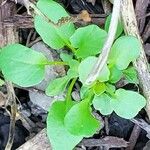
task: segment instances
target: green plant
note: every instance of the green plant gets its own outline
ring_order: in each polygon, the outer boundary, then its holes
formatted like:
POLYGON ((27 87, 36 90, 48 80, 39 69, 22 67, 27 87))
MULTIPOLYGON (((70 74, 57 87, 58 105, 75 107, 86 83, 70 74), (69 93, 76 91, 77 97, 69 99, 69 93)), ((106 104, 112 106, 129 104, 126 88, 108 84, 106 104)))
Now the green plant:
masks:
POLYGON ((4 83, 4 81, 0 79, 0 85, 1 87, 4 83))
POLYGON ((45 43, 49 46, 57 50, 67 46, 72 53, 72 55, 61 53, 60 57, 63 62, 49 62, 44 55, 31 49, 19 44, 8 45, 0 50, 0 68, 5 78, 20 86, 27 87, 35 85, 42 81, 44 77, 45 67, 47 65, 66 65, 69 67, 66 76, 56 79, 50 82, 46 90, 46 94, 49 96, 54 96, 62 93, 67 89, 66 98, 62 101, 54 102, 49 111, 47 119, 47 133, 54 150, 71 150, 85 137, 89 137, 91 136, 101 129, 101 125, 100 121, 96 119, 92 113, 92 106, 102 114, 107 115, 111 114, 113 111, 118 115, 126 119, 130 119, 137 115, 140 110, 145 106, 146 102, 145 98, 137 92, 126 90, 121 88, 116 90, 115 83, 123 77, 125 77, 129 83, 133 83, 138 84, 136 72, 132 66, 132 62, 139 56, 140 50, 140 43, 135 37, 129 36, 119 36, 123 32, 121 24, 118 27, 118 33, 116 37, 116 40, 113 45, 108 60, 96 81, 91 85, 86 85, 85 81, 97 59, 97 54, 101 53, 101 51, 107 36, 107 26, 109 26, 109 17, 105 26, 106 31, 95 25, 90 25, 76 29, 75 28, 73 23, 69 22, 59 25, 58 23, 62 17, 69 17, 68 13, 64 9, 64 8, 57 3, 51 0, 39 0, 37 4, 37 10, 41 12, 34 17, 35 28, 45 43), (79 102, 72 100, 71 93, 76 81, 83 83, 80 91, 81 101, 79 102))

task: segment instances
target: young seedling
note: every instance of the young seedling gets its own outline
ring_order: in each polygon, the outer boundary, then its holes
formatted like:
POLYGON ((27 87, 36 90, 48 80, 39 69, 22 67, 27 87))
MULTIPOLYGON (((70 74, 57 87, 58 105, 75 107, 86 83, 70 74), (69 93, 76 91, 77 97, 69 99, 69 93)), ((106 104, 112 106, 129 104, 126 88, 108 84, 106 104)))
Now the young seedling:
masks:
POLYGON ((62 17, 67 18, 71 17, 60 4, 52 0, 39 0, 36 6, 34 6, 39 13, 34 17, 34 22, 35 28, 45 43, 52 48, 58 50, 66 47, 73 53, 70 55, 62 52, 59 57, 63 60, 59 62, 49 62, 43 54, 35 51, 22 45, 18 44, 9 45, 3 48, 0 52, 0 68, 5 78, 22 87, 27 87, 35 85, 39 83, 43 80, 45 71, 45 66, 50 65, 67 65, 69 69, 67 71, 66 75, 60 78, 55 79, 50 82, 46 90, 46 94, 49 96, 53 96, 58 95, 67 90, 66 98, 62 101, 57 101, 52 104, 47 119, 47 133, 51 143, 53 150, 71 150, 85 137, 91 137, 98 131, 101 129, 101 122, 95 118, 92 113, 93 109, 92 104, 94 109, 99 111, 103 115, 110 115, 113 111, 121 117, 128 119, 135 117, 141 109, 145 106, 146 102, 145 98, 137 92, 123 89, 116 89, 115 85, 122 77, 126 78, 128 82, 138 84, 138 80, 136 74, 136 72, 132 66, 132 61, 136 60, 140 53, 140 43, 135 37, 129 36, 124 36, 121 22, 118 26, 115 43, 114 42, 107 60, 95 81, 89 85, 86 84, 86 80, 93 67, 98 59, 97 55, 100 54, 106 39, 111 15, 106 19, 105 30, 93 24, 76 29, 73 23, 69 21, 58 26, 56 25, 62 17), (75 82, 81 82, 82 85, 80 91, 81 100, 77 102, 72 99, 71 95, 75 82))

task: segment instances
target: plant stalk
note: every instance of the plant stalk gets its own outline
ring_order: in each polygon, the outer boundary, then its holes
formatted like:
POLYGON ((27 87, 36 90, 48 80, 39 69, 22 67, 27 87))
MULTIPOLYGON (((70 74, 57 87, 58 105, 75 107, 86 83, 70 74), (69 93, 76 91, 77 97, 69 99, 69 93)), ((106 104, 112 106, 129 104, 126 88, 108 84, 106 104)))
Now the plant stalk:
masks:
POLYGON ((107 63, 108 58, 109 54, 110 51, 113 43, 114 42, 117 29, 119 19, 120 15, 121 4, 121 0, 114 0, 114 4, 113 9, 112 16, 109 29, 107 38, 101 53, 99 56, 97 61, 91 71, 86 80, 85 84, 89 85, 93 83, 96 80, 100 73, 103 68, 107 63))
POLYGON ((66 97, 66 110, 67 112, 70 107, 70 102, 72 101, 71 98, 71 94, 74 86, 77 79, 78 78, 74 78, 74 80, 73 78, 68 88, 67 94, 66 97))
POLYGON ((146 56, 144 50, 143 46, 143 42, 140 36, 137 24, 136 17, 134 10, 134 8, 132 0, 121 0, 121 13, 124 26, 125 33, 128 35, 134 36, 134 37, 138 38, 141 43, 141 49, 139 58, 135 61, 133 63, 134 66, 137 71, 139 80, 140 81, 140 85, 143 91, 143 93, 145 97, 147 100, 146 111, 149 118, 150 120, 150 75, 149 68, 146 56))
POLYGON ((46 65, 68 65, 68 63, 60 61, 49 61, 51 62, 47 62, 46 65))

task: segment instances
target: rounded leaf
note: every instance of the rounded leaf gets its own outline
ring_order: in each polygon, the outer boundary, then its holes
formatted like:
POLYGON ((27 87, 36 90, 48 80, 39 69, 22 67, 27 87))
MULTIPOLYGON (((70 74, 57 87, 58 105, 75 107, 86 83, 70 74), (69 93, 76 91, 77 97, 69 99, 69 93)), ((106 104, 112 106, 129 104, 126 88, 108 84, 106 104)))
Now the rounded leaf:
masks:
POLYGON ((73 59, 71 55, 65 53, 61 53, 60 56, 61 59, 68 64, 70 68, 69 69, 67 73, 67 75, 71 77, 71 78, 75 78, 78 77, 78 70, 79 62, 77 60, 73 59))
POLYGON ((86 58, 86 57, 95 55, 99 53, 100 53, 106 39, 107 34, 106 31, 105 31, 101 29, 96 25, 89 25, 85 27, 78 28, 75 32, 71 37, 70 40, 72 45, 76 48, 77 48, 77 49, 76 53, 75 53, 78 58, 86 58))
POLYGON ((139 84, 139 82, 137 72, 134 67, 129 67, 125 70, 123 70, 123 74, 125 78, 128 82, 129 83, 139 84))
POLYGON ((124 118, 129 119, 130 119, 136 116, 141 109, 146 105, 146 99, 141 95, 136 92, 122 89, 118 89, 115 94, 116 98, 111 101, 111 105, 113 108, 116 114, 124 118))
POLYGON ((94 93, 94 94, 98 96, 105 92, 106 91, 106 87, 105 83, 101 82, 102 83, 98 82, 94 85, 93 89, 94 93))
POLYGON ((116 91, 116 87, 113 85, 109 83, 104 84, 106 85, 106 92, 110 94, 110 95, 114 95, 115 91, 116 91))
POLYGON ((46 89, 46 95, 51 96, 55 96, 63 93, 64 92, 69 81, 71 80, 70 77, 66 76, 63 77, 59 78, 58 78, 51 81, 50 82, 47 88, 46 89))
POLYGON ((110 72, 109 82, 114 83, 118 82, 121 78, 123 74, 121 70, 120 70, 115 66, 113 66, 109 68, 110 72))
POLYGON ((109 80, 110 72, 110 71, 107 65, 105 65, 103 69, 101 71, 97 79, 99 82, 105 82, 109 80))
POLYGON ((109 57, 108 61, 111 66, 114 65, 120 70, 123 70, 127 68, 130 62, 135 61, 138 57, 140 54, 141 45, 138 39, 132 36, 123 36, 121 37, 115 41, 114 45, 112 47, 109 57))
POLYGON ((111 99, 108 95, 104 93, 105 94, 103 94, 99 96, 96 96, 95 94, 93 101, 93 105, 96 110, 99 110, 102 115, 110 115, 113 111, 113 109, 111 105, 111 99))
MULTIPOLYGON (((66 23, 62 25, 59 27, 57 27, 49 22, 49 23, 42 17, 38 15, 36 15, 34 19, 35 28, 46 44, 55 49, 60 49, 67 45, 69 43, 69 39, 74 32, 75 30, 74 25, 71 23, 66 23)), ((65 17, 69 16, 68 14, 62 6, 56 2, 52 0, 39 0, 37 4, 37 6, 42 13, 50 20, 56 23, 59 22, 57 21, 63 17, 65 17), (56 14, 56 10, 57 12, 56 14)))
POLYGON ((92 135, 99 129, 100 125, 99 121, 95 119, 93 115, 91 113, 91 109, 89 105, 89 102, 85 100, 84 100, 79 103, 73 106, 68 112, 65 117, 64 122, 65 126, 68 130, 71 133, 75 135, 87 137, 93 136, 92 135))
MULTIPOLYGON (((89 57, 88 57, 81 62, 78 69, 79 73, 79 77, 80 81, 84 84, 88 76, 96 62, 97 58, 98 57, 91 56, 89 57)), ((107 81, 109 80, 109 76, 110 74, 109 70, 107 66, 105 66, 100 73, 100 74, 97 80, 99 80, 101 82, 107 81)))
POLYGON ((83 136, 77 136, 73 135, 65 128, 64 123, 64 118, 66 114, 66 102, 64 101, 58 101, 54 103, 53 103, 48 114, 47 121, 47 134, 49 138, 50 142, 52 146, 53 150, 71 150, 82 140, 83 136))
POLYGON ((11 81, 16 84, 23 87, 27 87, 35 85, 41 82, 44 78, 45 70, 45 66, 47 62, 47 60, 45 56, 41 53, 35 51, 31 49, 26 47, 19 44, 14 44, 12 45, 11 45, 4 47, 0 53, 0 67, 6 79, 11 81))

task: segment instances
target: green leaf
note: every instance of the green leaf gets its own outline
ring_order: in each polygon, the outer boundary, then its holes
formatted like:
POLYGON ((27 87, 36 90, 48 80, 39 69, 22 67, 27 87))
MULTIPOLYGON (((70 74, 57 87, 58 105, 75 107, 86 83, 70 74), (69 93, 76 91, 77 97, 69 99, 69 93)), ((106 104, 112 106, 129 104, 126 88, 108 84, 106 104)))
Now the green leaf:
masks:
POLYGON ((61 53, 60 56, 60 57, 63 61, 68 63, 73 60, 73 56, 70 54, 65 53, 61 53))
POLYGON ((125 70, 123 70, 123 74, 126 79, 128 82, 129 83, 139 84, 139 79, 138 81, 137 73, 134 67, 130 67, 125 70))
POLYGON ((82 140, 83 136, 77 136, 73 135, 65 128, 64 123, 64 118, 66 114, 66 108, 65 101, 58 101, 54 103, 53 104, 50 109, 47 119, 47 134, 48 136, 53 149, 54 150, 71 150, 82 140))
MULTIPOLYGON (((79 73, 79 77, 80 81, 84 84, 88 76, 96 62, 97 58, 98 57, 91 56, 89 57, 88 57, 81 62, 78 69, 79 73)), ((102 70, 97 80, 99 80, 101 82, 107 81, 109 80, 109 76, 110 74, 109 70, 107 66, 105 66, 102 70)))
POLYGON ((116 114, 124 118, 129 119, 130 119, 136 116, 141 109, 146 105, 146 99, 141 95, 136 92, 131 91, 122 89, 118 89, 115 94, 116 95, 116 99, 114 99, 111 101, 111 105, 113 108, 116 114))
POLYGON ((68 83, 71 79, 70 77, 66 76, 63 77, 54 79, 55 80, 50 81, 50 82, 47 88, 46 89, 46 95, 51 96, 55 96, 63 93, 65 90, 68 83))
POLYGON ((0 86, 4 85, 5 81, 4 83, 4 80, 0 79, 0 86))
POLYGON ((79 62, 75 60, 71 62, 73 67, 70 67, 69 71, 68 69, 67 75, 71 77, 72 78, 77 78, 79 76, 78 71, 79 62))
POLYGON ((140 43, 138 39, 132 36, 123 36, 121 37, 115 41, 114 45, 112 47, 109 57, 109 63, 111 66, 116 65, 116 66, 119 70, 123 70, 127 68, 130 62, 135 61, 138 57, 140 53, 141 44, 140 43))
POLYGON ((64 90, 65 90, 68 83, 72 78, 74 78, 78 77, 78 70, 79 62, 76 60, 72 58, 73 57, 69 55, 64 53, 61 53, 60 56, 63 61, 67 63, 68 63, 69 67, 70 67, 67 73, 67 75, 61 78, 58 78, 50 82, 50 83, 46 90, 46 94, 49 96, 53 96, 58 95, 64 92, 64 90))
POLYGON ((12 44, 14 45, 10 45, 3 48, 0 54, 0 67, 6 79, 11 81, 18 85, 23 87, 27 87, 35 85, 39 83, 44 79, 45 67, 47 60, 43 54, 35 51, 31 49, 26 47, 19 44, 12 44))
POLYGON ((86 99, 84 99, 84 100, 77 104, 72 107, 66 115, 64 121, 65 126, 68 130, 71 133, 75 135, 81 136, 88 137, 92 136, 100 127, 100 125, 99 121, 95 119, 93 115, 91 113, 91 109, 89 105, 89 101, 86 99))
POLYGON ((105 41, 107 35, 106 31, 105 31, 101 29, 96 25, 87 25, 89 26, 78 28, 75 32, 71 37, 70 40, 72 45, 76 48, 77 48, 77 49, 76 53, 75 53, 78 58, 86 58, 86 57, 95 55, 99 53, 100 53, 105 41))
MULTIPOLYGON (((69 48, 70 42, 69 44, 69 39, 71 36, 75 31, 74 25, 71 23, 67 23, 59 27, 57 27, 47 22, 43 17, 36 15, 34 19, 35 28, 46 44, 55 49, 60 49, 64 47, 64 46, 68 46, 69 48)), ((39 0, 37 4, 37 6, 42 13, 49 19, 54 22, 57 23, 59 19, 63 18, 61 17, 65 17, 69 16, 68 14, 63 7, 56 2, 52 0, 39 0), (56 14, 56 10, 57 12, 56 14)))
POLYGON ((75 78, 79 76, 78 74, 78 70, 79 62, 77 60, 73 59, 71 55, 65 53, 61 53, 60 56, 60 57, 64 62, 68 63, 68 64, 70 68, 67 73, 67 75, 71 77, 71 78, 75 78))
POLYGON ((115 90, 116 92, 116 87, 113 85, 108 83, 104 84, 106 85, 106 92, 110 95, 114 96, 115 90))
POLYGON ((120 70, 115 66, 113 66, 109 68, 110 72, 109 82, 114 83, 118 82, 121 78, 123 74, 121 70, 120 70))
POLYGON ((102 95, 98 96, 95 95, 95 96, 93 100, 93 105, 95 109, 100 111, 100 113, 104 115, 108 115, 112 113, 113 111, 113 109, 111 105, 111 99, 107 94, 103 93, 102 95))
POLYGON ((80 90, 80 95, 81 99, 84 99, 85 98, 87 93, 88 93, 90 87, 88 87, 82 86, 80 90))
POLYGON ((107 65, 105 65, 103 69, 101 71, 98 78, 98 81, 103 82, 108 81, 109 80, 110 72, 110 71, 107 65))
POLYGON ((106 87, 105 83, 101 82, 102 83, 98 82, 94 85, 93 89, 94 93, 94 94, 98 96, 105 92, 106 91, 106 87))
POLYGON ((116 89, 115 95, 114 95, 111 97, 106 94, 105 93, 99 96, 95 96, 93 100, 93 104, 95 109, 100 111, 103 115, 108 115, 112 113, 113 110, 118 116, 128 119, 130 119, 136 116, 141 109, 146 105, 146 99, 141 95, 136 92, 131 91, 122 89, 118 89, 117 91, 116 89))
MULTIPOLYGON (((119 20, 116 33, 116 38, 117 38, 122 34, 123 30, 123 25, 121 21, 122 20, 119 20)), ((108 33, 109 28, 112 15, 109 15, 106 20, 105 25, 105 29, 108 33)))

